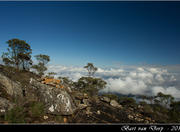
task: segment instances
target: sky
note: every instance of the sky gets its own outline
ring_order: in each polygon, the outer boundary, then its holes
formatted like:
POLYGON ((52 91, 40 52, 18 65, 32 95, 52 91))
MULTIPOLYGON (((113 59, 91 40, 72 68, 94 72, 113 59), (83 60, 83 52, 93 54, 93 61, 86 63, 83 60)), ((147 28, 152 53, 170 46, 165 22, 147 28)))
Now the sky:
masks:
POLYGON ((6 51, 7 47, 6 41, 7 41, 13 38, 24 40, 31 45, 32 51, 32 56, 39 54, 46 54, 50 56, 51 60, 49 64, 47 65, 48 69, 45 73, 52 72, 57 73, 56 77, 60 76, 67 77, 76 82, 81 76, 87 76, 87 71, 83 68, 88 62, 92 62, 99 70, 95 73, 95 77, 99 77, 107 82, 107 87, 100 92, 110 92, 124 94, 132 94, 155 95, 159 92, 172 95, 176 98, 180 100, 180 25, 180 2, 31 2, 0 2, 0 54, 6 51))
POLYGON ((33 55, 40 54, 40 53, 49 55, 51 58, 51 64, 58 64, 70 66, 84 66, 86 63, 91 62, 100 67, 110 66, 109 67, 119 64, 126 64, 131 65, 143 63, 152 64, 168 65, 171 64, 180 64, 180 19, 179 15, 180 11, 180 2, 60 2, 62 1, 56 2, 4 2, 0 1, 0 53, 6 51, 7 46, 6 41, 13 38, 18 38, 26 41, 30 44, 33 51, 33 55))

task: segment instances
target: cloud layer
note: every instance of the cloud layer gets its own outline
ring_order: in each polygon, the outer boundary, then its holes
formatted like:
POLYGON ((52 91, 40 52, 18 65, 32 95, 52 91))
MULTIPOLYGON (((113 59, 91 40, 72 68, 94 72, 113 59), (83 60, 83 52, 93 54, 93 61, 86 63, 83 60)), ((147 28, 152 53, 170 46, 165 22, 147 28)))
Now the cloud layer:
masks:
MULTIPOLYGON (((96 73, 96 77, 100 77, 104 79, 107 83, 107 87, 101 91, 106 92, 114 92, 122 94, 136 94, 151 95, 155 95, 159 92, 162 92, 166 94, 170 94, 177 98, 180 98, 180 87, 179 78, 179 74, 174 74, 178 72, 176 72, 172 73, 168 71, 168 68, 159 67, 143 66, 131 66, 131 68, 127 67, 115 68, 106 69, 98 68, 98 70, 96 73)), ((48 68, 48 72, 56 72, 58 77, 59 76, 63 76, 68 77, 74 81, 77 81, 80 77, 85 76, 87 75, 87 71, 84 68, 80 67, 69 67, 57 65, 49 65, 48 68)))

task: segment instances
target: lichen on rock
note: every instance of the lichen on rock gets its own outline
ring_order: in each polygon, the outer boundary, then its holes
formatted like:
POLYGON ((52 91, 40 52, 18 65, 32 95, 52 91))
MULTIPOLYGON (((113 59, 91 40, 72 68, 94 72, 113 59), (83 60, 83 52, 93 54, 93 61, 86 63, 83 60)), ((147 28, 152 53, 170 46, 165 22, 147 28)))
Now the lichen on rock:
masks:
POLYGON ((36 91, 37 94, 40 101, 42 101, 45 105, 47 112, 52 114, 61 115, 69 115, 73 114, 76 109, 76 107, 72 100, 70 95, 63 89, 59 89, 55 87, 50 86, 45 84, 43 84, 33 79, 30 80, 31 84, 36 91))

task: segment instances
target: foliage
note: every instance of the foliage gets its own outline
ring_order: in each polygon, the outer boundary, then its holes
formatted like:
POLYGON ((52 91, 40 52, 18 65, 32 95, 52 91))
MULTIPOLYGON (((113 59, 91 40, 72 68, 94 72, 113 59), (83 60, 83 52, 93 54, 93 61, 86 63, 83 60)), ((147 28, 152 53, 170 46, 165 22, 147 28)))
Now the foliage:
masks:
POLYGON ((143 111, 145 116, 151 116, 153 113, 153 107, 152 109, 151 105, 147 104, 144 104, 143 107, 143 111))
POLYGON ((155 97, 157 103, 159 101, 160 104, 166 107, 167 107, 174 101, 174 97, 170 96, 172 95, 167 94, 167 95, 160 92, 158 93, 157 94, 155 97))
POLYGON ((6 111, 5 118, 4 120, 10 123, 25 123, 25 115, 23 107, 18 106, 14 108, 7 112, 6 111))
POLYGON ((29 70, 30 65, 32 65, 31 54, 32 54, 32 50, 30 46, 26 41, 17 39, 12 39, 7 41, 8 46, 7 50, 9 51, 4 53, 3 53, 2 57, 3 61, 5 64, 5 65, 12 66, 16 66, 17 69, 21 68, 25 70, 29 70))
POLYGON ((172 102, 170 105, 171 108, 169 112, 169 116, 171 117, 171 122, 176 122, 180 123, 180 101, 176 101, 178 102, 172 102))
POLYGON ((44 105, 42 103, 38 102, 39 103, 35 102, 34 102, 30 108, 31 116, 34 117, 39 117, 44 114, 44 105))
POLYGON ((67 77, 59 77, 57 78, 61 80, 61 84, 64 85, 68 85, 69 86, 73 85, 73 81, 71 80, 67 77))
POLYGON ((10 59, 8 57, 8 53, 3 53, 2 56, 2 60, 6 66, 11 66, 15 63, 10 59))
POLYGON ((117 95, 113 94, 103 94, 101 95, 109 98, 112 100, 116 100, 118 103, 119 97, 117 95))
POLYGON ((31 68, 35 69, 37 72, 39 76, 45 75, 44 74, 44 73, 47 69, 42 63, 40 63, 36 65, 33 65, 31 68))
POLYGON ((45 65, 50 61, 50 57, 48 55, 44 55, 40 54, 39 55, 35 55, 36 58, 38 62, 38 64, 32 66, 31 68, 35 69, 38 73, 40 76, 44 75, 44 73, 47 69, 47 67, 45 65))
POLYGON ((49 72, 47 76, 49 77, 47 78, 53 78, 55 77, 53 76, 58 74, 54 72, 49 72))
POLYGON ((48 55, 40 54, 39 55, 35 55, 35 57, 39 63, 43 63, 41 64, 45 65, 50 61, 50 57, 48 55))
POLYGON ((128 105, 126 106, 132 105, 136 105, 136 100, 132 99, 134 98, 128 97, 119 97, 119 98, 118 102, 123 105, 128 105))
POLYGON ((104 88, 105 87, 107 83, 103 80, 100 78, 85 77, 81 77, 78 81, 78 82, 75 83, 75 87, 82 91, 83 92, 85 92, 92 96, 94 95, 98 95, 97 94, 99 90, 104 88))
POLYGON ((148 104, 146 103, 148 102, 143 101, 140 101, 139 104, 143 106, 148 104))
POLYGON ((146 100, 150 102, 150 104, 153 104, 154 96, 149 96, 143 95, 139 95, 138 98, 142 99, 144 102, 146 100))
POLYGON ((88 76, 90 77, 94 76, 94 75, 97 70, 96 66, 95 68, 93 64, 94 63, 89 63, 85 66, 83 67, 86 68, 88 72, 88 76))

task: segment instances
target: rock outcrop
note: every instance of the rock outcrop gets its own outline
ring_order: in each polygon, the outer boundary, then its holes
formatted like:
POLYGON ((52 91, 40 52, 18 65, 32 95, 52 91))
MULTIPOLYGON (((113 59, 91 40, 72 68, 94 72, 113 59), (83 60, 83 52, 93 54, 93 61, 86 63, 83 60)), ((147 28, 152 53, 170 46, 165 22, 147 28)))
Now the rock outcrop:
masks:
POLYGON ((110 98, 106 97, 102 97, 100 98, 102 102, 103 100, 105 102, 110 103, 110 98))
POLYGON ((8 100, 0 97, 0 113, 4 113, 9 110, 11 110, 14 106, 15 105, 8 100))
POLYGON ((117 101, 113 100, 111 100, 110 103, 111 106, 118 108, 122 108, 122 107, 117 101))
POLYGON ((64 89, 60 88, 58 88, 46 85, 41 83, 37 81, 32 78, 30 80, 30 85, 31 83, 32 87, 36 92, 40 101, 44 103, 46 108, 45 108, 48 114, 49 113, 57 115, 69 115, 73 114, 76 109, 76 107, 71 97, 64 89))
POLYGON ((20 83, 12 81, 12 80, 0 73, 0 83, 3 87, 6 92, 10 95, 16 97, 22 97, 23 96, 22 87, 20 83))

